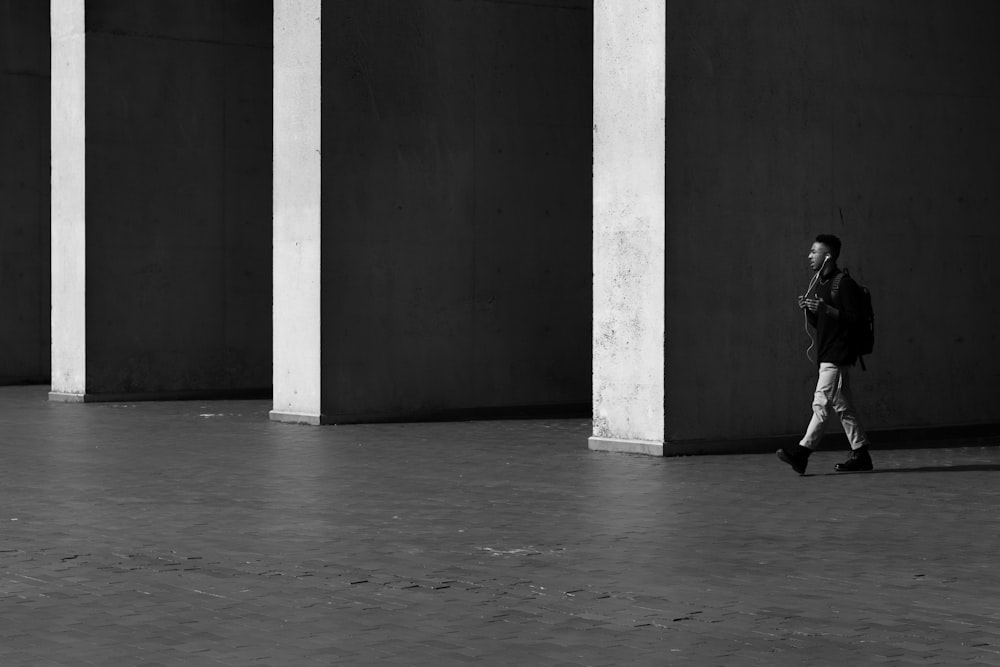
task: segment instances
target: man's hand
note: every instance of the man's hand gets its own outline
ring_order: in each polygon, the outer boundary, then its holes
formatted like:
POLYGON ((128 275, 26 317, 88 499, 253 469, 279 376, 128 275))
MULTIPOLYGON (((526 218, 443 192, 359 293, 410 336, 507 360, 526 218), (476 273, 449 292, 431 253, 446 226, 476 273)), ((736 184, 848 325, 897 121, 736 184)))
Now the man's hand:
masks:
POLYGON ((822 307, 824 311, 826 308, 826 304, 820 299, 800 298, 800 308, 805 308, 814 313, 818 313, 822 307))

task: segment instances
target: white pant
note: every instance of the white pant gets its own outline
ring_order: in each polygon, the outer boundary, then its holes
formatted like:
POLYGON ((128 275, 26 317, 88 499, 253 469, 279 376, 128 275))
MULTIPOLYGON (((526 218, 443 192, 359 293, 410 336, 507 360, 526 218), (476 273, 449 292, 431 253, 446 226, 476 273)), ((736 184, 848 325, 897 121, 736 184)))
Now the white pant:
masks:
POLYGON ((830 405, 837 412, 852 449, 856 449, 868 445, 868 438, 860 423, 852 402, 849 381, 849 367, 824 362, 820 364, 818 380, 813 401, 813 415, 805 435, 799 445, 812 450, 819 446, 829 419, 830 405))

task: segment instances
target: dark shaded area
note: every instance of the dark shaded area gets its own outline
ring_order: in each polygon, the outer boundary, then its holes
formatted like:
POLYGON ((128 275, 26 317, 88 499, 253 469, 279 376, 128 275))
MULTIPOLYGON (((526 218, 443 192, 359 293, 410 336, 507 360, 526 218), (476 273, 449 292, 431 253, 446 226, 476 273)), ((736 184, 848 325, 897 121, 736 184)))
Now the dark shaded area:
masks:
MULTIPOLYGON (((851 475, 889 473, 930 473, 953 472, 1000 472, 1000 464, 981 464, 977 465, 935 466, 918 467, 914 468, 876 468, 875 470, 862 472, 839 472, 829 473, 829 475, 851 475)), ((818 476, 808 473, 804 476, 818 476)))
POLYGON ((270 390, 271 377, 271 3, 214 1, 160 3, 96 0, 87 3, 87 327, 87 394, 204 394, 270 390))
POLYGON ((1000 301, 988 295, 1000 279, 1000 264, 991 257, 1000 240, 1000 200, 995 193, 1000 177, 1000 84, 995 63, 1000 61, 1000 4, 986 0, 952 3, 919 0, 913 2, 672 0, 667 3, 667 440, 748 438, 798 432, 807 425, 816 372, 804 354, 809 343, 795 300, 810 279, 804 260, 813 236, 823 231, 838 234, 844 240, 843 264, 872 289, 877 325, 875 352, 852 381, 864 424, 875 430, 1000 422, 1000 407, 994 398, 998 370, 995 358, 1000 301))
POLYGON ((431 418, 454 413, 493 414, 512 405, 559 411, 569 404, 585 409, 590 403, 592 3, 522 3, 352 0, 323 6, 323 413, 336 421, 431 418))
POLYGON ((50 149, 50 82, 49 3, 24 0, 5 0, 0 3, 0 303, 4 304, 0 324, 0 384, 48 382, 50 370, 50 178, 48 157, 50 149))
MULTIPOLYGON (((918 449, 938 447, 979 446, 1000 445, 1000 424, 975 425, 869 431, 873 452, 888 450, 918 449)), ((683 456, 699 454, 772 453, 782 447, 789 447, 799 443, 802 435, 784 435, 782 436, 739 439, 683 440, 670 442, 665 449, 665 456, 683 456)), ((849 452, 850 447, 843 433, 829 432, 822 441, 818 451, 836 451, 849 452)))

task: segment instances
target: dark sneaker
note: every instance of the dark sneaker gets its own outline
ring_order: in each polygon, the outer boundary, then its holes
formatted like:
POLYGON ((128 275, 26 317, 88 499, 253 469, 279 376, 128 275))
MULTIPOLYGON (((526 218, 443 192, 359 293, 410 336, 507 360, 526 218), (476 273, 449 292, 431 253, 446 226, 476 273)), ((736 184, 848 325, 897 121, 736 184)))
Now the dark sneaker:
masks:
POLYGON ((839 463, 835 465, 835 470, 839 472, 873 471, 873 464, 869 453, 867 447, 862 447, 856 450, 853 450, 849 458, 843 463, 839 463))
POLYGON ((801 475, 804 474, 808 463, 808 458, 812 451, 800 445, 794 445, 790 447, 783 447, 776 452, 778 458, 785 463, 791 466, 794 471, 801 475))

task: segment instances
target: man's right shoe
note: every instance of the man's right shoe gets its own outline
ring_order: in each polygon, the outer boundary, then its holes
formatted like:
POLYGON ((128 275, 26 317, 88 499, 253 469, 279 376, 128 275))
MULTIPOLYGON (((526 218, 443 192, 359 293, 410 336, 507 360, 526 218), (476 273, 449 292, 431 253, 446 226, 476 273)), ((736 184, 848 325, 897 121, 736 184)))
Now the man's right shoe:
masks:
POLYGON ((849 458, 843 463, 839 463, 835 465, 835 470, 839 472, 846 472, 869 471, 873 470, 873 463, 869 453, 867 447, 863 447, 853 450, 849 458))
POLYGON ((778 458, 785 463, 791 466, 794 471, 801 475, 804 475, 808 462, 808 458, 811 453, 809 449, 800 445, 794 445, 790 447, 783 447, 776 452, 778 458))

